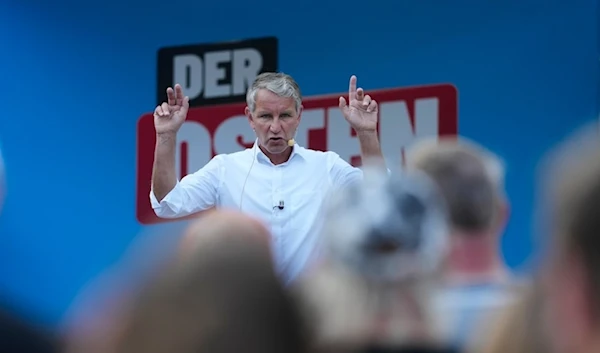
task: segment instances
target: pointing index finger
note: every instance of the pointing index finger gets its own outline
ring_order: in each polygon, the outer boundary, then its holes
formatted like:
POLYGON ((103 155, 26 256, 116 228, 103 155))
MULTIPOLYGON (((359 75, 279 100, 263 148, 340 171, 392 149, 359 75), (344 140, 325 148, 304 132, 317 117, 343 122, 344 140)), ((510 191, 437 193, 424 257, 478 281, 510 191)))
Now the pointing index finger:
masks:
POLYGON ((349 99, 352 100, 356 98, 357 84, 357 77, 354 75, 352 75, 349 82, 349 99))
POLYGON ((175 85, 176 101, 178 105, 182 105, 183 104, 184 96, 183 91, 181 85, 177 84, 175 85))

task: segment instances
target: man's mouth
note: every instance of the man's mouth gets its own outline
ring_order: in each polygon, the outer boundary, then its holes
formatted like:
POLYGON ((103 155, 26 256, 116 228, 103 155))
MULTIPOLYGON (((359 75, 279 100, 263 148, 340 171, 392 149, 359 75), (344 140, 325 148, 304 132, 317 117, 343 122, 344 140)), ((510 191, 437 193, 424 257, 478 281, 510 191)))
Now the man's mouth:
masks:
POLYGON ((281 137, 273 137, 271 138, 270 139, 270 140, 275 141, 280 141, 284 139, 281 137))

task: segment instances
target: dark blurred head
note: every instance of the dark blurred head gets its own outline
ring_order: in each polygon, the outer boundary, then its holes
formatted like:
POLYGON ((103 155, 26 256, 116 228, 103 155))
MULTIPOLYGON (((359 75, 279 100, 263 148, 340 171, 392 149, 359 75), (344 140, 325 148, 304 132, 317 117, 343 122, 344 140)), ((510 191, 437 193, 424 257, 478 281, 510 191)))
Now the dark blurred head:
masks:
POLYGON ((548 321, 552 331, 549 334, 558 351, 575 353, 600 350, 600 271, 600 139, 596 125, 577 134, 566 143, 561 145, 548 159, 548 169, 544 169, 545 192, 546 197, 543 201, 547 212, 544 221, 548 224, 547 228, 552 237, 548 266, 544 268, 545 276, 545 292, 548 296, 548 321))
POLYGON ((506 203, 503 191, 503 169, 499 159, 477 144, 454 138, 450 139, 441 139, 422 140, 410 150, 407 156, 407 164, 409 168, 415 168, 421 170, 431 177, 438 185, 447 203, 451 225, 457 233, 466 235, 483 234, 497 231, 504 223, 506 203))
POLYGON ((54 332, 49 332, 33 325, 28 321, 0 307, 0 352, 38 353, 51 353, 60 352, 60 341, 54 332))
POLYGON ((226 213, 215 212, 204 217, 192 227, 191 233, 198 237, 198 243, 188 243, 189 249, 142 291, 136 299, 125 329, 118 342, 116 352, 176 353, 223 352, 302 352, 304 344, 300 322, 295 307, 276 276, 267 243, 253 236, 257 224, 245 216, 226 213))

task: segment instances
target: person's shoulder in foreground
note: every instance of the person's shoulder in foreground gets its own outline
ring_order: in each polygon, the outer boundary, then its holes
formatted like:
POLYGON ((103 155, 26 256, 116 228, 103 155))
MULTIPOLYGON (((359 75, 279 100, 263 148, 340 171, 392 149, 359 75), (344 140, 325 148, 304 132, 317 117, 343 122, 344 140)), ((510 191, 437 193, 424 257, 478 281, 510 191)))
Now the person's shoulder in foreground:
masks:
POLYGON ((452 348, 444 347, 440 347, 421 345, 409 345, 401 347, 371 347, 360 351, 360 353, 459 353, 460 351, 452 348))
POLYGON ((376 346, 358 347, 354 349, 349 349, 345 347, 341 349, 334 349, 332 348, 320 351, 320 353, 460 353, 463 351, 453 348, 443 346, 420 344, 409 344, 402 346, 376 346))

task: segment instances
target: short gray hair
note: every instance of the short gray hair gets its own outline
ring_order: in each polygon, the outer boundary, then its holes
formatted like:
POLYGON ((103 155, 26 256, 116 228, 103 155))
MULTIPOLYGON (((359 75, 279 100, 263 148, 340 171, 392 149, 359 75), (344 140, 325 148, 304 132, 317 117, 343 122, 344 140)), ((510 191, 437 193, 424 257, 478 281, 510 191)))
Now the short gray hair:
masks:
POLYGON ((289 75, 282 73, 266 72, 257 76, 252 85, 247 91, 246 100, 248 106, 251 112, 254 112, 256 103, 256 95, 259 90, 266 89, 279 96, 279 97, 294 98, 297 112, 300 107, 302 101, 302 97, 300 89, 296 81, 289 75))

